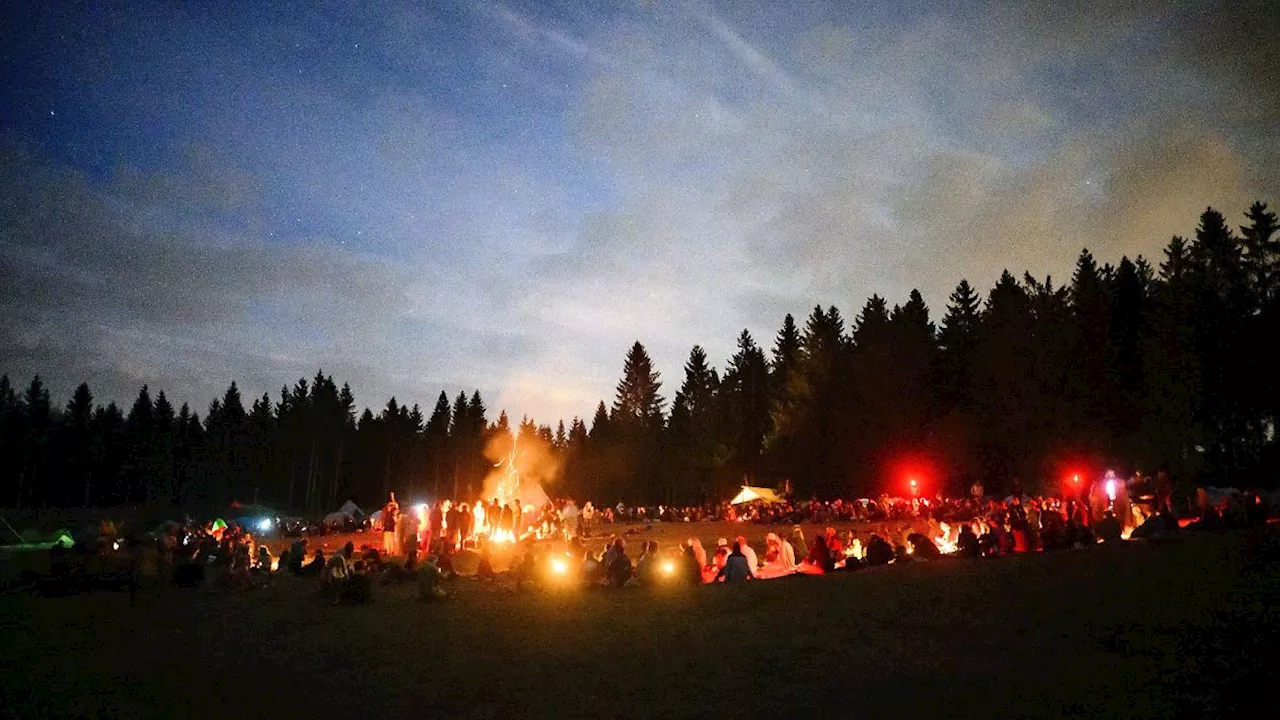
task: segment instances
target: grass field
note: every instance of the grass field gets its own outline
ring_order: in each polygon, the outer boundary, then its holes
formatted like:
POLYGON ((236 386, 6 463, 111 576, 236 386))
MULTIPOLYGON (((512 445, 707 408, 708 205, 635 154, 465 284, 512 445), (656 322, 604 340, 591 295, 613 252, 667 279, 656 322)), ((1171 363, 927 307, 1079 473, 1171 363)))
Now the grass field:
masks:
POLYGON ((125 594, 100 593, 52 600, 16 594, 0 600, 0 687, 5 715, 22 718, 78 716, 143 717, 885 717, 1235 717, 1262 701, 1249 716, 1271 717, 1277 708, 1274 686, 1280 579, 1276 537, 1237 533, 1043 555, 909 564, 815 578, 797 578, 739 585, 580 592, 554 589, 516 596, 476 581, 457 580, 453 599, 437 604, 417 603, 412 587, 378 587, 373 605, 334 608, 312 599, 313 581, 287 577, 268 588, 231 595, 156 589, 131 606, 125 594))

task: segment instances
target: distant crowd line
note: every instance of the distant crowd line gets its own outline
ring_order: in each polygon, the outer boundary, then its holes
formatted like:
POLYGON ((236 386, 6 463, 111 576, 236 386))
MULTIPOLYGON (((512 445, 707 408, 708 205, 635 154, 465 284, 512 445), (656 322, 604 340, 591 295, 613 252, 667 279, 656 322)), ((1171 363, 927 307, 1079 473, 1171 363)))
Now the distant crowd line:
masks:
POLYGON ((357 549, 353 541, 329 556, 298 535, 274 557, 267 542, 243 525, 169 523, 152 533, 121 535, 106 523, 97 538, 51 547, 49 572, 33 580, 39 589, 51 595, 106 585, 136 590, 149 580, 167 579, 177 586, 227 591, 269 585, 275 574, 318 578, 320 594, 336 603, 369 601, 375 578, 384 583, 417 583, 421 599, 444 598, 448 581, 459 576, 460 553, 470 553, 468 574, 512 591, 545 585, 600 587, 679 583, 700 584, 822 574, 896 563, 1053 551, 1127 539, 1169 536, 1186 529, 1222 529, 1262 524, 1269 515, 1261 493, 1212 493, 1203 488, 1183 509, 1175 508, 1172 494, 1139 478, 1097 482, 1074 494, 1032 497, 1019 492, 1000 499, 987 496, 977 484, 967 498, 904 498, 710 505, 691 507, 578 506, 572 499, 552 500, 537 508, 513 502, 442 503, 401 508, 393 495, 370 524, 382 537, 357 549), (714 549, 703 546, 693 522, 721 521, 792 526, 781 533, 768 532, 753 545, 746 532, 717 539, 714 549), (693 533, 676 547, 664 548, 643 536, 646 526, 656 522, 689 523, 693 533), (504 572, 494 568, 493 550, 501 545, 511 549, 513 561, 504 572), (837 531, 826 523, 862 522, 869 528, 837 531), (627 548, 640 535, 640 551, 634 562, 627 548), (806 535, 804 524, 818 529, 806 535))

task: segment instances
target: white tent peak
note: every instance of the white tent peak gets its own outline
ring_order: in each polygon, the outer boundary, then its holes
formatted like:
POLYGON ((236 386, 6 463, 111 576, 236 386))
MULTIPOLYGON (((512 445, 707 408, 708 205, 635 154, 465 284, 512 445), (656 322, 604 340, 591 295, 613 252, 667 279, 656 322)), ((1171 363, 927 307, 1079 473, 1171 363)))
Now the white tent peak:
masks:
POLYGON ((783 501, 773 489, 744 485, 741 490, 730 502, 735 505, 754 501, 761 501, 767 503, 777 503, 783 501))

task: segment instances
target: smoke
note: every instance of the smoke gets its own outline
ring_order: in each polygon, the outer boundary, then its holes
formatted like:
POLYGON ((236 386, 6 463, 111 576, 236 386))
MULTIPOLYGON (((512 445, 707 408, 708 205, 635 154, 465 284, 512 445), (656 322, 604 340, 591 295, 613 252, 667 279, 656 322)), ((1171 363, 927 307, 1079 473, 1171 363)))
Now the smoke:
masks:
POLYGON ((528 437, 517 440, 508 433, 500 433, 491 438, 486 444, 485 455, 493 465, 483 483, 484 492, 482 497, 487 500, 495 497, 505 504, 516 498, 522 506, 542 507, 550 498, 544 488, 556 485, 561 469, 561 462, 554 451, 542 438, 528 437))

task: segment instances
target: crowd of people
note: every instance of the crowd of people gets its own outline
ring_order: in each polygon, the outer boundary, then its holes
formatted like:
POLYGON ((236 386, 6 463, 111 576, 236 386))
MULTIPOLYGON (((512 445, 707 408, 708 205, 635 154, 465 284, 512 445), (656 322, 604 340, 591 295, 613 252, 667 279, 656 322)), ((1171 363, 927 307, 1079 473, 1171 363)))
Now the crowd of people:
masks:
POLYGON ((153 534, 122 536, 106 523, 97 540, 51 548, 49 572, 38 583, 50 595, 77 590, 96 583, 137 589, 143 578, 170 578, 174 586, 229 590, 268 586, 275 573, 318 579, 318 594, 334 603, 369 601, 374 583, 418 583, 420 597, 431 601, 446 596, 445 585, 459 574, 455 567, 460 552, 472 552, 478 558, 474 577, 515 591, 550 583, 606 588, 663 583, 712 584, 847 571, 894 563, 929 561, 945 556, 983 557, 1088 547, 1099 542, 1167 536, 1188 529, 1220 529, 1264 523, 1269 509, 1260 494, 1199 492, 1188 505, 1177 507, 1165 483, 1136 476, 1123 481, 1109 474, 1071 494, 1032 497, 1018 490, 1003 498, 989 497, 977 483, 965 498, 901 498, 713 505, 704 507, 597 507, 568 499, 549 501, 540 509, 514 502, 440 503, 402 508, 393 494, 376 517, 382 543, 347 544, 329 556, 306 537, 294 537, 273 556, 270 545, 241 525, 168 523, 153 534), (655 523, 682 523, 694 531, 702 520, 768 524, 790 529, 766 533, 753 544, 745 531, 705 548, 695 533, 677 546, 663 548, 643 535, 655 523), (503 543, 515 559, 504 573, 495 569, 492 550, 503 543), (628 552, 628 538, 642 536, 635 561, 628 552), (833 524, 854 525, 838 533, 833 524), (807 536, 804 525, 819 528, 807 536))

